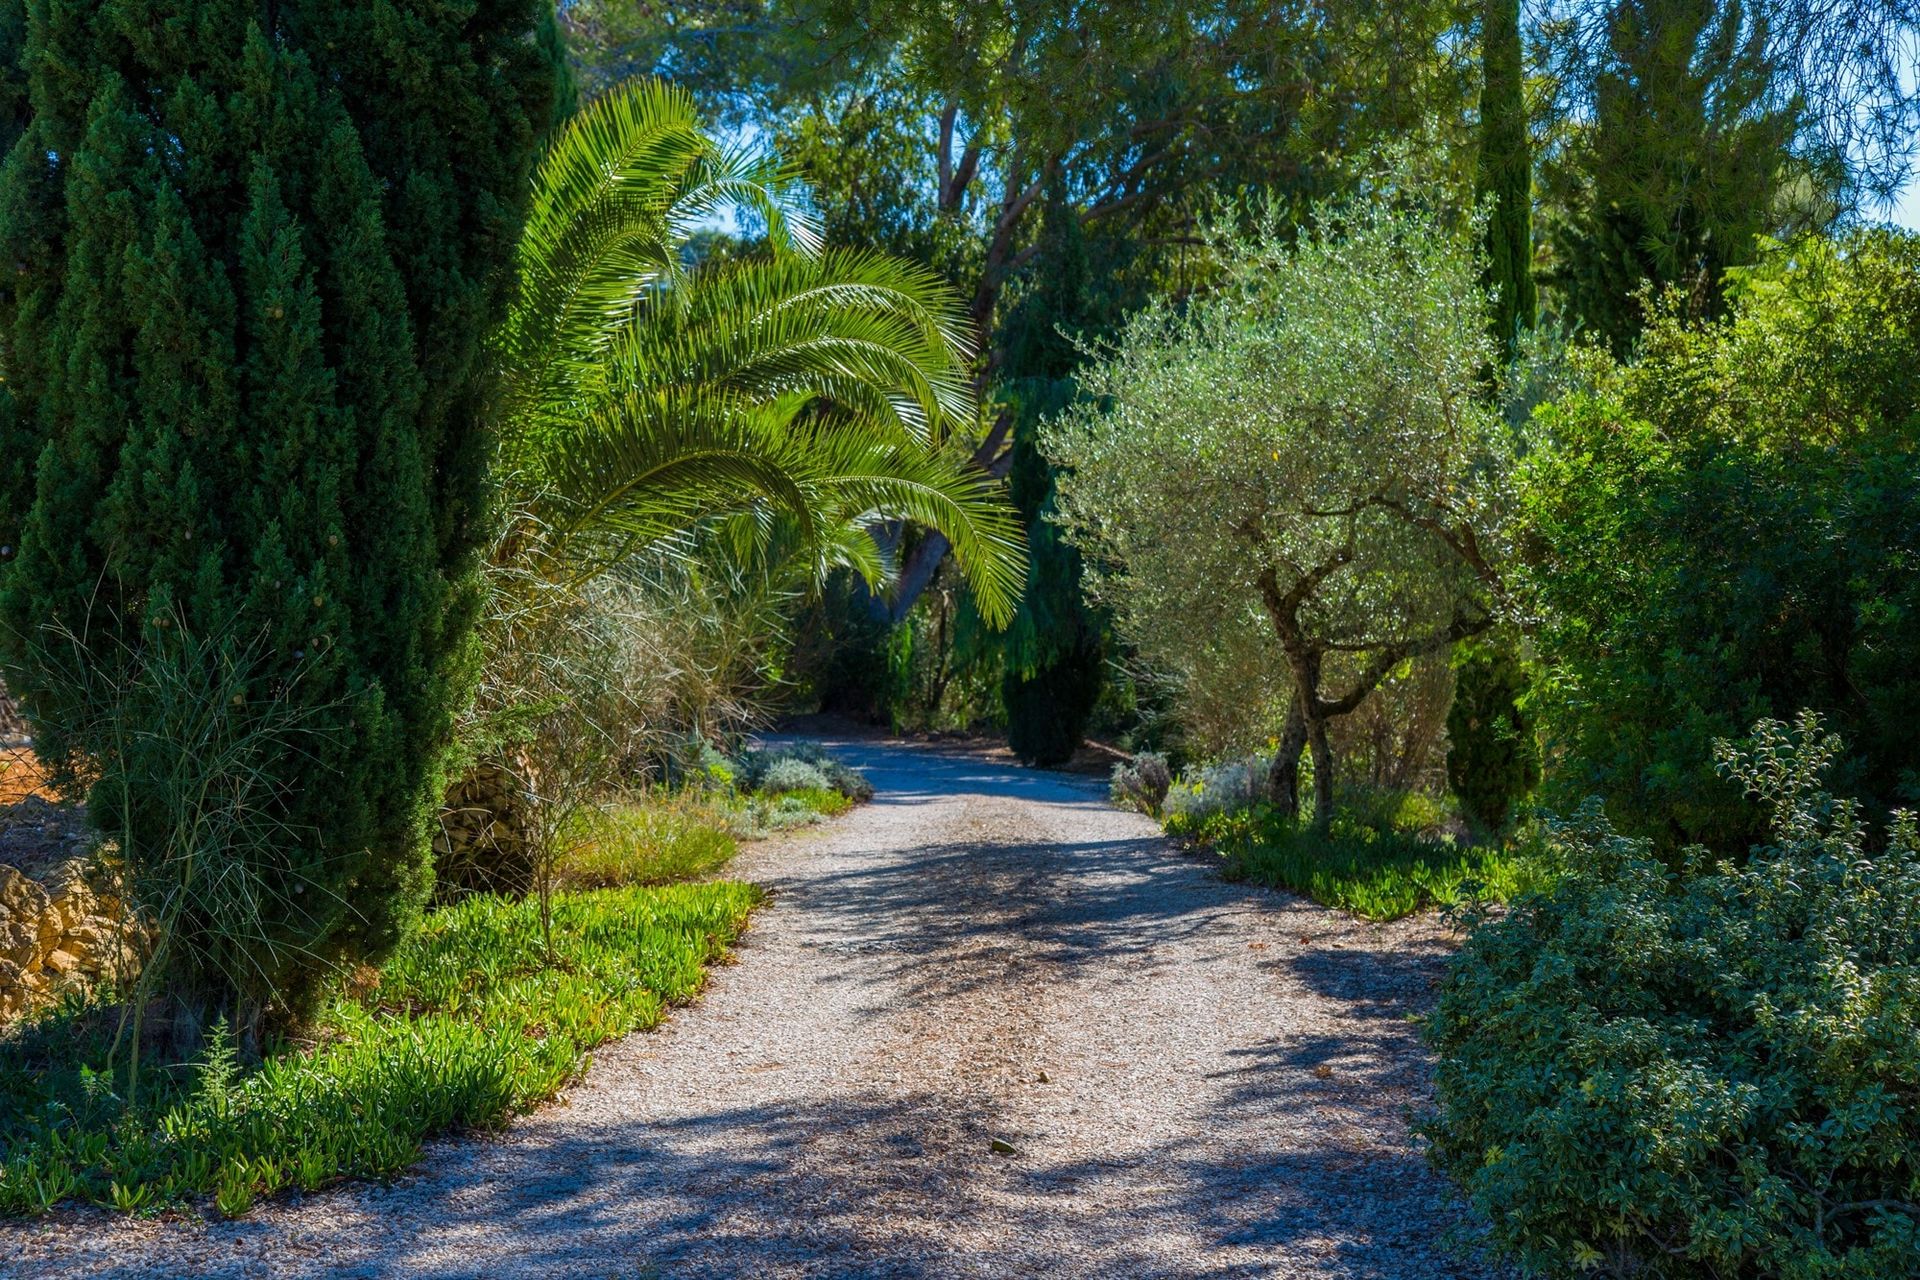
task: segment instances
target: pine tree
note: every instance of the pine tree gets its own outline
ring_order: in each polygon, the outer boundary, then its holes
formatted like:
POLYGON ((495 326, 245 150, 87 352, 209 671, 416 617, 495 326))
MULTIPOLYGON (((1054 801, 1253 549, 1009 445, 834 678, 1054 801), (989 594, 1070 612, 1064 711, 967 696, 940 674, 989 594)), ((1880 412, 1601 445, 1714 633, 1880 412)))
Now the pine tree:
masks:
POLYGON ((1559 276, 1571 318, 1625 356, 1641 330, 1644 314, 1636 295, 1643 286, 1679 288, 1688 295, 1694 315, 1719 314, 1725 270, 1752 261, 1756 235, 1768 231, 1770 211, 1795 130, 1796 107, 1775 105, 1775 70, 1765 52, 1765 25, 1754 22, 1747 6, 1722 0, 1619 0, 1611 14, 1605 67, 1594 82, 1592 131, 1577 158, 1588 197, 1559 238, 1559 276))
POLYGON ((1484 78, 1480 109, 1480 149, 1476 188, 1477 198, 1491 203, 1486 231, 1487 283, 1494 297, 1492 332, 1507 360, 1513 358, 1521 332, 1534 326, 1537 294, 1532 273, 1532 169, 1524 92, 1519 0, 1486 0, 1483 10, 1482 46, 1484 78))
POLYGON ((170 975, 176 995, 255 1020, 269 1002, 294 1012, 325 962, 376 956, 401 934, 429 890, 428 835, 453 724, 473 679, 477 549, 485 531, 485 340, 503 306, 534 150, 556 101, 554 66, 536 38, 551 16, 532 0, 481 0, 477 6, 391 3, 30 0, 21 60, 33 110, 0 175, 0 259, 14 266, 0 309, 9 400, 0 406, 0 457, 38 459, 32 475, 0 472, 0 648, 44 756, 74 779, 95 779, 93 814, 141 873, 169 846, 178 796, 158 794, 103 725, 124 723, 157 665, 193 665, 195 686, 218 690, 231 720, 276 725, 275 748, 247 761, 274 839, 230 840, 221 848, 257 896, 253 939, 210 937, 231 926, 198 905, 181 915, 170 975))

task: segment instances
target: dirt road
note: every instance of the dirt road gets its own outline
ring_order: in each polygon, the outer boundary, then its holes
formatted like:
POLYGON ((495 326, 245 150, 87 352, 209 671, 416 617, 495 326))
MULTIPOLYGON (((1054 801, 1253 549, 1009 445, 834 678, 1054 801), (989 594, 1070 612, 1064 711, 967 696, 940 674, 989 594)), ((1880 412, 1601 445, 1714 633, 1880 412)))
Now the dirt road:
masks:
POLYGON ((717 972, 703 1000, 658 1031, 606 1047, 570 1097, 493 1138, 437 1144, 418 1173, 389 1188, 355 1187, 267 1206, 239 1223, 140 1223, 103 1215, 0 1227, 0 1273, 26 1276, 551 1277, 1374 1277, 1385 1280, 1486 1276, 1488 1268, 1447 1248, 1462 1221, 1409 1138, 1403 1113, 1420 1101, 1427 1071, 1411 1016, 1428 1004, 1445 943, 1432 921, 1372 927, 1282 895, 1225 884, 1161 839, 1150 820, 1107 807, 1099 783, 932 748, 868 742, 835 746, 879 786, 878 799, 827 829, 751 849, 730 872, 774 889, 732 965, 717 972))

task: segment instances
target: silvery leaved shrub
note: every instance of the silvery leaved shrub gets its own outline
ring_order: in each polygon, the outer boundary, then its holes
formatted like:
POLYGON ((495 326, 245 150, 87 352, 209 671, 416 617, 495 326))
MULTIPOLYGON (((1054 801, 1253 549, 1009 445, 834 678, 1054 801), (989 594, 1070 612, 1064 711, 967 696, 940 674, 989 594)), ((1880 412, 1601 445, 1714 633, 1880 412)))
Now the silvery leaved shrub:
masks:
POLYGON ((1158 816, 1173 782, 1166 755, 1156 752, 1142 752, 1126 762, 1115 765, 1111 775, 1110 798, 1115 804, 1138 810, 1151 816, 1158 816))
POLYGON ((1840 744, 1808 713, 1791 726, 1763 720, 1746 743, 1718 745, 1717 766, 1770 816, 1771 839, 1737 864, 1691 850, 1678 871, 1645 841, 1618 835, 1593 801, 1548 837, 1562 872, 1555 887, 1476 927, 1449 976, 1429 1034, 1440 1056, 1437 1111, 1426 1122, 1435 1160, 1459 1181, 1507 1252, 1544 1275, 1821 1279, 1920 1276, 1920 845, 1912 815, 1897 815, 1881 840, 1865 828, 1856 803, 1826 794, 1820 783, 1840 744))

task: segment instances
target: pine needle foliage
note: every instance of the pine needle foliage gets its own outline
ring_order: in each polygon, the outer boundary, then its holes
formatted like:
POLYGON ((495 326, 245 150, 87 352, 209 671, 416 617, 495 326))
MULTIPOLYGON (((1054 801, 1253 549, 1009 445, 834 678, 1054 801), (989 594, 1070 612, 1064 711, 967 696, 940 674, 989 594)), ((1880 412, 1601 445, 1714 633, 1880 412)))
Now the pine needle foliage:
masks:
MULTIPOLYGON (((86 727, 113 721, 89 691, 134 687, 145 650, 176 625, 262 653, 235 700, 334 708, 311 750, 268 758, 290 875, 326 886, 298 915, 263 922, 289 960, 250 994, 296 1005, 326 961, 380 953, 399 938, 428 892, 428 825, 440 793, 444 749, 475 672, 476 560, 485 529, 487 333, 505 302, 535 148, 555 100, 554 67, 535 39, 548 15, 529 0, 486 0, 464 6, 203 0, 167 5, 37 0, 27 6, 20 54, 31 111, 0 175, 0 243, 12 270, 0 306, 8 396, 0 406, 0 457, 38 461, 0 470, 0 647, 44 755, 67 776, 112 778, 119 764, 86 727), (53 635, 81 637, 95 678, 78 686, 36 659, 53 635)), ((114 809, 128 850, 163 847, 164 800, 133 791, 114 809)), ((175 986, 219 1005, 241 996, 215 974, 181 971, 175 986)))

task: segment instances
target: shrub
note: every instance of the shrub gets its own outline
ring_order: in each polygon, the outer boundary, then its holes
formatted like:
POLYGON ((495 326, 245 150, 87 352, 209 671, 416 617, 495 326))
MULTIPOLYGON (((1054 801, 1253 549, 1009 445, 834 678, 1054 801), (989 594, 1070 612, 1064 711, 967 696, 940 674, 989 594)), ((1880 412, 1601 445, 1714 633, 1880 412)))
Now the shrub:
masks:
POLYGON ((1743 748, 1718 747, 1719 770, 1769 815, 1772 838, 1741 863, 1713 863, 1696 847, 1679 877, 1647 841, 1619 834, 1594 802, 1551 834, 1563 875, 1550 891, 1521 901, 1505 918, 1480 922, 1451 970, 1430 1035, 1440 1056, 1437 1111, 1426 1124, 1435 1155, 1485 1214, 1498 1245, 1541 1273, 1649 1277, 1887 1277, 1920 1274, 1920 836, 1910 815, 1896 818, 1882 852, 1870 854, 1859 806, 1821 791, 1821 776, 1843 753, 1809 713, 1791 729, 1764 719, 1743 748))
POLYGON ((1519 705, 1529 686, 1528 676, 1511 639, 1501 638, 1461 645, 1455 655, 1455 693, 1447 719, 1449 742, 1447 769, 1449 784, 1468 816, 1486 832, 1504 831, 1517 805, 1523 802, 1540 780, 1540 755, 1531 719, 1519 705))
POLYGON ((1200 836, 1203 825, 1211 818, 1249 810, 1263 798, 1270 762, 1257 756, 1218 763, 1185 773, 1179 781, 1171 785, 1163 802, 1163 811, 1168 832, 1182 836, 1200 836))
POLYGON ((774 761, 762 774, 757 790, 772 795, 795 791, 823 791, 831 787, 825 770, 808 761, 790 757, 774 761))
MULTIPOLYGON (((537 137, 553 107, 555 67, 534 38, 551 13, 526 0, 479 6, 364 6, 289 0, 244 18, 230 6, 182 0, 162 23, 90 0, 46 0, 26 27, 18 64, 35 108, 0 177, 0 245, 19 269, 0 298, 8 393, 0 398, 0 459, 37 458, 36 467, 0 466, 0 648, 42 754, 72 777, 99 775, 116 792, 93 812, 134 856, 167 846, 170 800, 118 775, 109 745, 87 731, 110 717, 88 691, 129 687, 144 653, 177 625, 264 651, 231 697, 298 722, 325 721, 302 749, 263 756, 258 787, 284 837, 250 875, 308 889, 262 902, 263 966, 241 989, 177 949, 168 985, 183 1002, 229 1008, 250 1024, 266 998, 297 1007, 332 960, 380 954, 415 920, 430 886, 429 833, 454 720, 472 687, 476 549, 485 533, 487 333, 503 305, 537 137), (99 680, 77 688, 40 660, 49 626, 80 642, 99 680)), ((186 913, 179 931, 215 943, 220 922, 186 913)))
POLYGON ((1151 816, 1158 816, 1171 788, 1172 779, 1166 754, 1155 752, 1141 752, 1129 761, 1114 765, 1110 785, 1110 797, 1115 804, 1136 809, 1151 816))
POLYGON ((737 769, 738 786, 746 790, 771 790, 767 782, 772 770, 784 762, 793 762, 810 767, 821 776, 805 784, 810 787, 828 787, 855 803, 864 803, 873 797, 874 789, 864 775, 832 757, 820 743, 800 742, 745 752, 739 759, 737 769))
POLYGON ((1670 313, 1655 317, 1633 367, 1601 367, 1590 390, 1545 407, 1520 481, 1532 552, 1527 577, 1550 675, 1539 699, 1544 736, 1558 758, 1548 799, 1568 803, 1598 792, 1619 829, 1675 847, 1692 841, 1735 856, 1766 835, 1761 815, 1713 771, 1712 742, 1739 734, 1756 719, 1819 710, 1850 747, 1832 781, 1879 820, 1893 808, 1920 805, 1920 679, 1920 445, 1920 235, 1858 232, 1837 245, 1809 240, 1771 254, 1732 285, 1726 322, 1697 327, 1670 313))
POLYGON ((1098 639, 1091 639, 1028 674, 1009 670, 1003 681, 1002 694, 1008 717, 1008 745, 1022 762, 1043 768, 1066 764, 1079 748, 1105 679, 1105 653, 1098 639))
POLYGON ((244 1212, 256 1197, 290 1186, 309 1191, 347 1177, 389 1177, 417 1160, 421 1140, 448 1129, 489 1128, 551 1096, 577 1073, 592 1047, 662 1020, 666 1007, 698 993, 705 964, 723 954, 760 896, 750 885, 714 884, 562 895, 553 900, 553 964, 542 942, 537 903, 478 896, 432 913, 363 994, 339 996, 320 1013, 311 1049, 282 1046, 251 1074, 237 1071, 230 1036, 217 1032, 195 1065, 174 1072, 170 1088, 131 1110, 112 1089, 110 1021, 92 1012, 63 1012, 0 1046, 0 1214, 35 1213, 72 1198, 136 1211, 208 1193, 229 1216, 244 1212))

